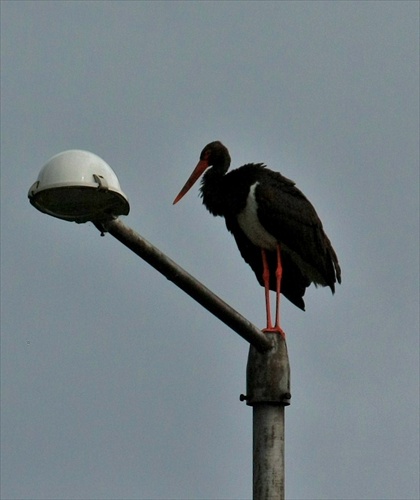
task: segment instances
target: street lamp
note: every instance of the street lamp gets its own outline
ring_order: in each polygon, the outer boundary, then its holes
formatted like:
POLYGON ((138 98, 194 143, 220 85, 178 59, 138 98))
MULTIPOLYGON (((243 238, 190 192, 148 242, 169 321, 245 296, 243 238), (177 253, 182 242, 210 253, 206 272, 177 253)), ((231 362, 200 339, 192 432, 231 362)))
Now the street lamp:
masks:
POLYGON ((290 370, 286 343, 282 336, 276 333, 264 333, 255 326, 149 242, 118 219, 119 215, 128 215, 130 207, 127 198, 122 191, 117 177, 109 165, 95 154, 80 150, 69 150, 52 157, 41 170, 37 180, 30 188, 28 194, 30 203, 41 212, 65 220, 80 223, 92 221, 102 234, 109 233, 151 265, 251 344, 247 364, 247 394, 239 397, 253 408, 253 500, 284 499, 284 408, 290 404, 290 370))

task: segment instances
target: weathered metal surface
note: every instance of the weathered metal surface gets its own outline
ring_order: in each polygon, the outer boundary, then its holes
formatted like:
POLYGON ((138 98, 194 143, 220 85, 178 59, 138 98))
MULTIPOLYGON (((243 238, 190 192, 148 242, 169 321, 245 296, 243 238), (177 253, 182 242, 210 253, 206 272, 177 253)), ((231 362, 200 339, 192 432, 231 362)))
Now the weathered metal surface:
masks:
POLYGON ((283 500, 285 497, 285 479, 284 472, 285 468, 284 457, 284 419, 285 407, 281 405, 272 405, 258 404, 253 407, 253 500, 283 500))
POLYGON ((286 342, 281 335, 274 333, 266 333, 267 338, 271 341, 273 348, 263 353, 258 352, 253 346, 250 346, 247 367, 247 388, 246 401, 247 405, 253 406, 258 404, 289 405, 291 396, 290 389, 290 368, 286 342))

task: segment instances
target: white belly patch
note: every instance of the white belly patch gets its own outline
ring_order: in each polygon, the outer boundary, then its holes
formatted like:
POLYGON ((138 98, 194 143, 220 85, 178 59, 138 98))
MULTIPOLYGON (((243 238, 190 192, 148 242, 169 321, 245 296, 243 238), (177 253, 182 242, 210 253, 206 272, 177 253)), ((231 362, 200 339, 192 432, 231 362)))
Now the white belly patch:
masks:
POLYGON ((251 241, 256 246, 269 250, 275 250, 277 242, 275 238, 267 231, 264 228, 259 221, 257 214, 258 206, 255 197, 255 190, 259 182, 257 182, 251 186, 247 199, 245 208, 238 214, 237 219, 240 227, 245 234, 251 241))

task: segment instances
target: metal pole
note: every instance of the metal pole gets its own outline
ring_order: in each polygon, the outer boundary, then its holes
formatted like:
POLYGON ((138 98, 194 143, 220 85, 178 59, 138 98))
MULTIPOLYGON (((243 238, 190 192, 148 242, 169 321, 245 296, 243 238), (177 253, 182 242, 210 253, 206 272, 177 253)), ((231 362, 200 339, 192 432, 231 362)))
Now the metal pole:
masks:
POLYGON ((253 406, 253 500, 284 500, 285 496, 285 482, 284 475, 285 471, 284 452, 284 418, 285 410, 284 406, 278 405, 269 405, 262 404, 253 406))
POLYGON ((290 370, 286 342, 278 333, 266 333, 267 337, 271 338, 274 348, 264 353, 259 353, 251 345, 249 353, 247 368, 247 395, 240 398, 253 407, 253 500, 284 500, 285 496, 284 425, 284 408, 290 404, 290 370))
POLYGON ((141 236, 118 219, 94 222, 95 226, 102 232, 108 232, 118 240, 147 262, 158 271, 188 294, 246 340, 260 352, 268 351, 272 346, 270 339, 255 326, 173 261, 141 236))
POLYGON ((284 500, 285 483, 284 478, 284 407, 290 405, 290 369, 286 343, 283 337, 276 333, 263 333, 246 319, 150 243, 117 219, 103 221, 94 221, 95 226, 102 232, 108 232, 197 301, 251 344, 247 364, 247 396, 241 395, 240 400, 246 400, 247 405, 253 406, 253 500, 284 500))

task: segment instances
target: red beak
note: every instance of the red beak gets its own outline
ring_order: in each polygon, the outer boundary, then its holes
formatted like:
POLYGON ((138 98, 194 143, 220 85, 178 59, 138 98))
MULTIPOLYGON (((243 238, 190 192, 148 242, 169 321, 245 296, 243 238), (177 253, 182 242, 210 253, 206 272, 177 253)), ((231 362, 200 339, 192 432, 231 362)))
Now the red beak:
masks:
POLYGON ((208 160, 200 160, 192 173, 179 193, 172 204, 176 204, 190 189, 198 179, 208 167, 208 160))

